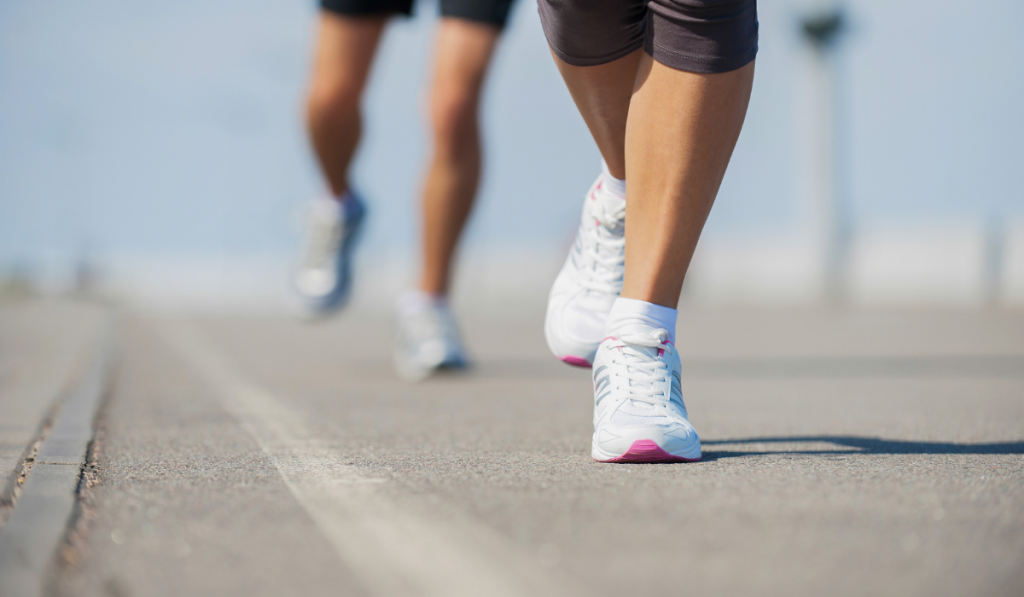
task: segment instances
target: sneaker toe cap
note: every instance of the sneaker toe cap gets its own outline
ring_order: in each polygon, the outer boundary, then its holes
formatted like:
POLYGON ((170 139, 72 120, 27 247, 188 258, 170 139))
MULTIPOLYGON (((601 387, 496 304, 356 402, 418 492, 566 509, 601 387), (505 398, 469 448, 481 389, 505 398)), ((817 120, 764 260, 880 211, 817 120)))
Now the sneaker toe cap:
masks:
POLYGON ((696 458, 700 456, 700 440, 695 430, 688 424, 678 424, 628 428, 615 430, 599 429, 595 434, 595 441, 603 451, 612 454, 622 454, 629 450, 634 443, 640 440, 649 440, 655 442, 661 449, 670 454, 688 458, 696 458))
POLYGON ((580 301, 566 297, 561 300, 553 299, 549 304, 545 325, 546 338, 550 349, 559 358, 572 357, 592 363, 599 345, 604 337, 604 327, 607 316, 607 311, 586 308, 580 301))

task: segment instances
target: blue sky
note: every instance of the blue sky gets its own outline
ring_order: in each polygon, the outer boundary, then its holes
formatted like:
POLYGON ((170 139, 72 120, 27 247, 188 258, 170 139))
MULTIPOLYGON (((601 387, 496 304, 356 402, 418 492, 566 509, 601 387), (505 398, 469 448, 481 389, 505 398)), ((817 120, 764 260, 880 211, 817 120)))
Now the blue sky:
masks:
MULTIPOLYGON (((321 190, 301 126, 300 114, 315 8, 312 2, 292 0, 214 0, 146 5, 125 0, 7 0, 0 4, 0 263, 60 263, 85 245, 93 254, 199 258, 209 254, 285 256, 295 249, 295 211, 321 190)), ((1024 38, 1018 34, 1024 7, 1018 0, 977 0, 965 11, 963 3, 916 0, 863 0, 849 3, 852 23, 842 56, 846 191, 855 226, 1018 217, 1024 216, 1024 38)), ((520 0, 496 62, 486 97, 487 168, 479 207, 466 246, 469 251, 564 245, 573 232, 582 194, 596 173, 598 156, 549 58, 532 1, 520 0)), ((796 31, 800 2, 773 0, 760 6, 761 44, 754 94, 746 126, 707 230, 714 237, 792 234, 800 219, 799 184, 800 56, 806 51, 796 31)), ((367 138, 355 167, 355 179, 373 204, 366 251, 377 254, 408 253, 415 242, 416 195, 425 147, 421 88, 428 68, 435 5, 422 1, 415 19, 396 22, 387 35, 366 99, 367 138)))

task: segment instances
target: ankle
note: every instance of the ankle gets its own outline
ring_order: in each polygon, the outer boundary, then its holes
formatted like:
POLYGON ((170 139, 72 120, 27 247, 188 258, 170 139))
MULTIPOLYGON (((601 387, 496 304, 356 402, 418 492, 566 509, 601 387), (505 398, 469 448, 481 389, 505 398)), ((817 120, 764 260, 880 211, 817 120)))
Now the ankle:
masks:
POLYGON ((620 179, 612 175, 606 162, 602 159, 602 190, 618 198, 622 199, 626 199, 626 183, 625 179, 620 179))
POLYGON ((634 325, 643 325, 657 329, 664 329, 669 332, 669 342, 675 343, 675 332, 678 314, 677 310, 641 300, 626 298, 620 296, 614 302, 606 323, 606 336, 617 337, 634 325))
POLYGON ((448 294, 447 284, 444 276, 428 275, 426 273, 421 275, 417 284, 410 292, 416 292, 443 300, 448 294))
POLYGON ((420 288, 414 288, 404 292, 398 299, 397 304, 397 309, 401 314, 406 315, 447 306, 447 297, 441 293, 433 293, 425 291, 420 288))

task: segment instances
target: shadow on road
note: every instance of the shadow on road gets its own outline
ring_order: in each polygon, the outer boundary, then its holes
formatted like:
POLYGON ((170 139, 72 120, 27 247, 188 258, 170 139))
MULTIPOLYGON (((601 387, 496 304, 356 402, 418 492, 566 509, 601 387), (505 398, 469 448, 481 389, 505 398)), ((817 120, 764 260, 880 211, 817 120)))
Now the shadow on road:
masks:
POLYGON ((1024 377, 1024 355, 992 354, 988 355, 883 356, 844 356, 840 357, 790 358, 710 359, 687 358, 683 360, 684 378, 785 378, 914 377, 1019 378, 1024 377))
POLYGON ((820 455, 859 454, 1024 454, 1024 441, 996 443, 962 443, 892 440, 879 438, 850 436, 785 436, 783 437, 759 437, 722 440, 702 440, 702 447, 724 447, 734 445, 765 444, 833 444, 838 449, 802 449, 798 447, 792 449, 726 450, 704 450, 702 459, 706 461, 735 457, 780 454, 820 455))
MULTIPOLYGON (((1024 379, 1024 355, 991 354, 987 355, 886 356, 880 357, 863 356, 756 358, 703 358, 683 357, 682 362, 683 380, 754 379, 915 378, 1024 379)), ((507 357, 481 359, 475 363, 468 376, 457 376, 471 381, 504 379, 522 381, 587 379, 589 371, 568 367, 544 354, 531 358, 507 357)), ((389 372, 390 362, 376 366, 389 372)))

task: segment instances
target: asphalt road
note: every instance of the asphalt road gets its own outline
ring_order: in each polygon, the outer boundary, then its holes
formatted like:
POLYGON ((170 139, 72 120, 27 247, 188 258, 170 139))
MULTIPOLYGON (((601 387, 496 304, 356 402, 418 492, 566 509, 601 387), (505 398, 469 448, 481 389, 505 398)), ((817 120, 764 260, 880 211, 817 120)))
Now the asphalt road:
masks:
MULTIPOLYGON (((478 366, 466 376, 447 375, 414 386, 397 380, 390 369, 390 332, 387 320, 355 312, 318 326, 258 317, 169 318, 122 313, 116 325, 116 361, 91 458, 90 483, 81 485, 81 514, 48 579, 48 592, 61 595, 782 595, 1024 595, 1024 313, 720 310, 682 311, 678 332, 687 405, 704 445, 704 462, 672 465, 606 465, 590 461, 591 397, 588 373, 555 362, 544 348, 539 314, 465 319, 464 331, 478 366)), ((0 385, 5 428, 9 386, 0 385)))

